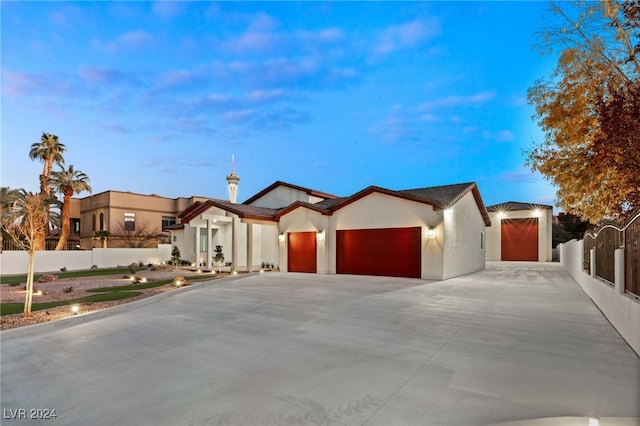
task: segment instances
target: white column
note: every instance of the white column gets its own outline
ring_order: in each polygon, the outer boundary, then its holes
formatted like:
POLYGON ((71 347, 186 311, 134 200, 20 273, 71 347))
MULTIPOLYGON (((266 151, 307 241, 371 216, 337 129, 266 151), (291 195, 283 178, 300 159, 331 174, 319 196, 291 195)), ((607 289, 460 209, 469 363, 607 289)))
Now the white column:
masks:
POLYGON ((212 235, 211 220, 207 218, 206 222, 207 226, 207 251, 206 268, 210 270, 212 266, 212 235))
POLYGON ((590 274, 591 278, 596 276, 596 249, 591 247, 590 252, 590 274))
POLYGON ((238 244, 237 240, 238 236, 237 223, 237 218, 234 216, 232 219, 231 227, 232 229, 232 270, 233 271, 237 270, 238 248, 238 244))
POLYGON ((247 272, 252 272, 253 270, 252 266, 253 262, 253 224, 247 222, 246 249, 247 272))
POLYGON ((614 255, 615 287, 616 293, 621 294, 625 294, 625 275, 624 248, 620 248, 615 250, 614 255))
POLYGON ((195 230, 195 258, 196 268, 200 268, 200 228, 198 225, 195 230))

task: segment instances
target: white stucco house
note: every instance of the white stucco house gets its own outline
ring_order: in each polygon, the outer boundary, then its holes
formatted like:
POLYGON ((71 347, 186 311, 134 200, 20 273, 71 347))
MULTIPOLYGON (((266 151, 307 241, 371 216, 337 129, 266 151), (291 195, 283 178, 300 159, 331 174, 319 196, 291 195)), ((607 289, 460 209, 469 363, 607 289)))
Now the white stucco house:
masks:
POLYGON ((487 207, 489 214, 491 226, 487 228, 487 261, 532 261, 545 262, 552 261, 552 220, 553 206, 519 202, 507 202, 487 207))
MULTIPOLYGON (((277 181, 240 204, 223 200, 211 200, 194 203, 179 215, 179 223, 171 227, 172 244, 178 246, 183 258, 210 268, 216 265, 212 259, 215 245, 222 245, 226 262, 232 262, 235 270, 258 270, 263 262, 277 264, 281 271, 329 274, 359 274, 434 279, 445 279, 484 269, 486 256, 485 233, 491 222, 475 182, 397 191, 374 186, 368 187, 348 197, 341 197, 284 182, 277 181)), ((232 182, 234 192, 239 179, 234 173, 232 182)))

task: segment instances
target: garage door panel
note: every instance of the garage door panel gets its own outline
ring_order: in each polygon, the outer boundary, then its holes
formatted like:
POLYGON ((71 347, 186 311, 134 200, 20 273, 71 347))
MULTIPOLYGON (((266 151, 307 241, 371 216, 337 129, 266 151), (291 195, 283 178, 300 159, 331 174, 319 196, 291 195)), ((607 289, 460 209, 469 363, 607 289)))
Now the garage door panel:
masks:
POLYGON ((288 259, 288 272, 298 272, 317 273, 316 232, 294 232, 292 233, 288 233, 288 247, 287 251, 288 259))
POLYGON ((518 219, 502 219, 501 224, 501 259, 504 261, 538 261, 538 218, 520 218, 518 219))
POLYGON ((421 227, 414 228, 392 228, 374 229, 342 230, 336 231, 336 272, 344 274, 373 275, 421 278, 421 227))

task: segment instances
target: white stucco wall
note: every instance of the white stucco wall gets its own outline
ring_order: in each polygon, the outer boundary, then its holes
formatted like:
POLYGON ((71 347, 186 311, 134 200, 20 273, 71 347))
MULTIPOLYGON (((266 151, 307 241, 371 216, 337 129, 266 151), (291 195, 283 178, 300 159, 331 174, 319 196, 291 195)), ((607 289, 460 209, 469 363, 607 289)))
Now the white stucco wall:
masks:
MULTIPOLYGON (((373 193, 334 212, 330 220, 332 224, 330 237, 335 241, 335 230, 417 227, 422 227, 422 262, 421 267, 423 279, 440 279, 444 278, 443 261, 444 234, 443 229, 443 212, 433 210, 432 206, 378 193, 373 193), (427 238, 427 231, 430 227, 436 230, 436 238, 427 238)), ((330 251, 329 262, 329 273, 335 273, 336 269, 335 244, 329 246, 330 251)))
POLYGON ((488 212, 492 225, 486 229, 487 240, 487 260, 492 261, 501 261, 501 219, 538 218, 538 261, 543 262, 548 261, 552 261, 552 209, 540 209, 539 214, 535 214, 534 210, 515 210, 503 212, 503 216, 500 216, 498 212, 488 212))
MULTIPOLYGON (((622 277, 619 283, 613 286, 583 271, 583 241, 572 240, 566 243, 558 245, 561 264, 592 300, 637 354, 640 354, 640 301, 631 295, 624 292, 624 278, 622 277)), ((620 260, 616 259, 617 268, 624 269, 623 253, 621 253, 620 260)))
POLYGON ((302 201, 309 202, 309 197, 306 192, 285 186, 278 186, 251 203, 251 205, 276 209, 285 207, 296 201, 302 201))
MULTIPOLYGON (((279 241, 279 264, 282 271, 288 271, 287 254, 287 247, 288 241, 286 234, 292 232, 313 232, 324 231, 324 240, 317 240, 316 245, 317 273, 329 273, 329 260, 330 256, 329 249, 331 246, 335 246, 335 232, 330 232, 329 228, 330 216, 322 215, 320 212, 302 207, 299 207, 281 217, 279 225, 279 232, 285 235, 284 241, 279 241)), ((335 253, 335 249, 332 253, 335 253)))
POLYGON ((453 206, 444 212, 444 267, 443 278, 445 279, 485 269, 486 250, 482 247, 482 235, 485 231, 486 226, 472 194, 469 192, 453 206))
MULTIPOLYGON (((51 272, 55 273, 64 267, 69 271, 90 269, 94 265, 100 268, 105 268, 128 265, 135 262, 150 263, 154 264, 161 263, 170 259, 171 245, 160 245, 156 248, 95 248, 91 250, 65 251, 36 251, 35 256, 35 273, 51 272)), ((29 255, 27 251, 3 251, 0 255, 0 274, 5 275, 23 274, 27 272, 29 255)))

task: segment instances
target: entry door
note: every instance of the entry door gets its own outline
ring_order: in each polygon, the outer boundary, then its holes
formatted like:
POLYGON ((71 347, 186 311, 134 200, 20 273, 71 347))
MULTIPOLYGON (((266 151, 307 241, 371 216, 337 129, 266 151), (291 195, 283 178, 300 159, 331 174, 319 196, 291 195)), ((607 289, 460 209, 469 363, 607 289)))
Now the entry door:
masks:
POLYGON ((288 272, 298 272, 317 273, 317 267, 316 232, 293 232, 288 234, 288 247, 287 251, 288 257, 288 272))
POLYGON ((336 231, 336 273, 351 274, 421 278, 421 227, 413 228, 399 228, 340 230, 336 231))
POLYGON ((520 218, 518 219, 502 219, 501 224, 501 260, 506 261, 538 261, 538 218, 520 218))

